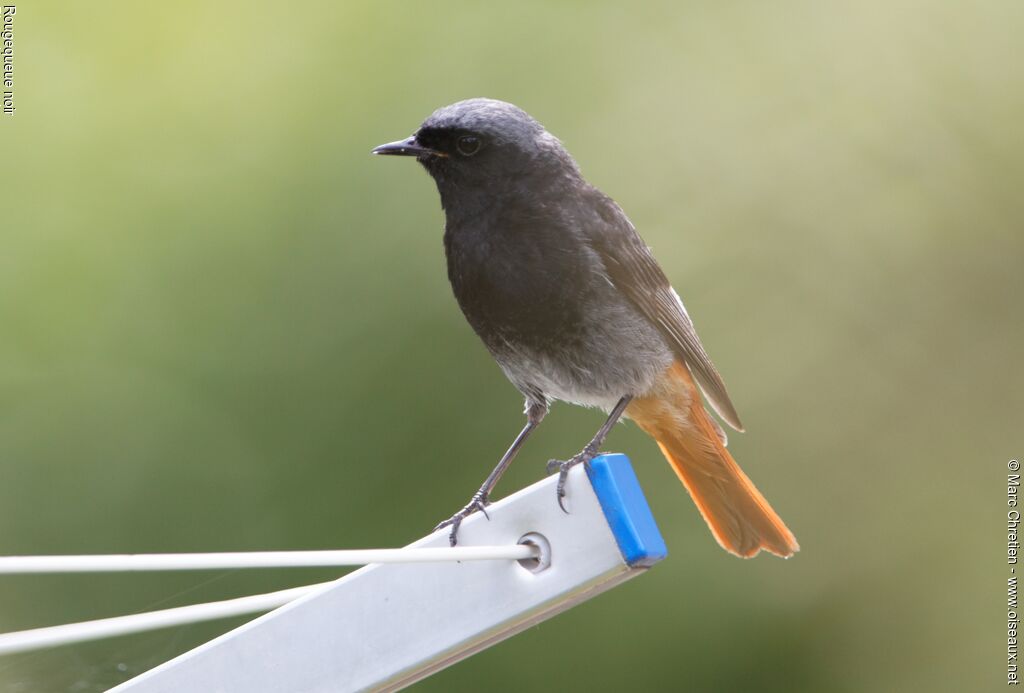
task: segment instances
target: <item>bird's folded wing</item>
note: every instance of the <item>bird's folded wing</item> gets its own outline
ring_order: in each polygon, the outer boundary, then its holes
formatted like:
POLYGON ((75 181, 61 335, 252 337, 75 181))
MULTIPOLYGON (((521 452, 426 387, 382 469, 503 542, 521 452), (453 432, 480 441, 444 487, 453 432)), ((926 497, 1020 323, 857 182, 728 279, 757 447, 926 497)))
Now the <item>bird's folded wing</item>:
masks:
POLYGON ((596 201, 602 223, 585 231, 591 244, 603 260, 608 278, 662 333, 671 344, 677 355, 686 363, 709 403, 722 419, 739 432, 743 428, 720 375, 706 352, 680 299, 648 248, 625 215, 614 201, 595 190, 599 197, 596 201))

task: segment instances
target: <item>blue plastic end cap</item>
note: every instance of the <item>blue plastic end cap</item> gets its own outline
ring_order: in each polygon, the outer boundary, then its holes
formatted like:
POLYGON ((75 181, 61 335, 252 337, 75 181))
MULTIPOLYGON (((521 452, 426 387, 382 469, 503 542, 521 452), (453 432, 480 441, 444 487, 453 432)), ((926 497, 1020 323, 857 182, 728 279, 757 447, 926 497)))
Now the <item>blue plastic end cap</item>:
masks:
POLYGON ((632 567, 648 567, 667 557, 667 549, 628 457, 623 454, 606 454, 594 458, 587 467, 588 476, 626 564, 632 567))

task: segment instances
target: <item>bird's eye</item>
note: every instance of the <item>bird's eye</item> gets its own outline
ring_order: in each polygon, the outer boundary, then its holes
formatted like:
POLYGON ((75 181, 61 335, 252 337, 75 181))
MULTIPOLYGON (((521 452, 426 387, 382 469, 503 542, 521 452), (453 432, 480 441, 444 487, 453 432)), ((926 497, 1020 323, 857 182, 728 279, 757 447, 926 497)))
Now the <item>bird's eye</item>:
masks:
POLYGON ((481 139, 475 136, 468 135, 457 138, 456 146, 458 152, 464 156, 471 156, 475 154, 480 150, 482 143, 481 139))

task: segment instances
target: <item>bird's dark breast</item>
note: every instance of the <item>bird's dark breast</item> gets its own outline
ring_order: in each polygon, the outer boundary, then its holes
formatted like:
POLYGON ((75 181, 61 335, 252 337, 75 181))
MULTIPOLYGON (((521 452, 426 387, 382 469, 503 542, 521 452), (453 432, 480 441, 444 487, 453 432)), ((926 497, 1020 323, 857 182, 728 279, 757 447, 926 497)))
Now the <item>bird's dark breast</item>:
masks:
POLYGON ((479 220, 462 224, 449 224, 445 237, 449 276, 457 301, 470 324, 496 357, 509 348, 544 351, 564 346, 567 336, 578 333, 583 326, 587 294, 597 270, 563 232, 542 221, 512 218, 501 221, 479 220))

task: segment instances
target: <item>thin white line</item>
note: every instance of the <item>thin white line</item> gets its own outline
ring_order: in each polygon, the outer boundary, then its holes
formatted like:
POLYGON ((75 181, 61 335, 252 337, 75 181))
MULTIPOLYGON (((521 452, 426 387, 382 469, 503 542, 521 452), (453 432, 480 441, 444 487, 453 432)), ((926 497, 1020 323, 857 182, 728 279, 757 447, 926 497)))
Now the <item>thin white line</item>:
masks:
POLYGON ((122 635, 173 626, 271 610, 287 603, 318 587, 333 583, 322 583, 245 597, 117 617, 0 634, 0 655, 97 639, 122 635))
POLYGON ((229 553, 26 556, 0 557, 0 574, 112 572, 301 567, 356 565, 383 563, 492 560, 519 560, 535 558, 540 554, 536 546, 523 544, 500 546, 470 546, 466 547, 304 551, 249 552, 229 553))
MULTIPOLYGON (((106 572, 119 571, 176 570, 271 567, 358 565, 367 563, 490 560, 520 560, 538 557, 540 551, 535 545, 524 545, 427 548, 198 554, 150 554, 128 555, 8 557, 0 558, 0 573, 106 572)), ((315 588, 332 583, 321 583, 264 594, 124 616, 0 634, 0 655, 48 647, 269 610, 285 604, 315 588)))

